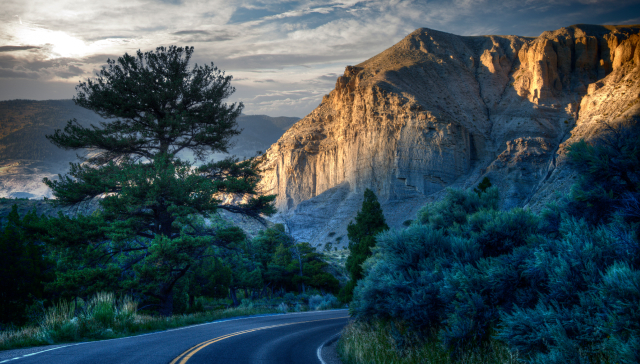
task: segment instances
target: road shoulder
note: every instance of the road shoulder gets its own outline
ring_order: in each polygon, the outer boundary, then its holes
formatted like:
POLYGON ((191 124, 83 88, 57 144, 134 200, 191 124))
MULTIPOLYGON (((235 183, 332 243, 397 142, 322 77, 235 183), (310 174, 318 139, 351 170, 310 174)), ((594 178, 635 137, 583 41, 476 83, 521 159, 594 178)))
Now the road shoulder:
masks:
POLYGON ((343 364, 343 362, 341 361, 337 352, 337 343, 341 335, 337 335, 325 342, 320 349, 320 360, 325 364, 343 364))

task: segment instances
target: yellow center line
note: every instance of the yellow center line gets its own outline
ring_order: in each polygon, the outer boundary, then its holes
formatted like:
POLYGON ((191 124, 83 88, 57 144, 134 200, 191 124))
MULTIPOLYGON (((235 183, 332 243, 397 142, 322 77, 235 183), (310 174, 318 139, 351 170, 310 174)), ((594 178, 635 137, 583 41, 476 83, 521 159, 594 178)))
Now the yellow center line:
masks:
POLYGON ((221 336, 205 341, 194 346, 187 350, 170 362, 170 364, 185 364, 192 356, 205 347, 216 342, 235 336, 256 331, 272 328, 305 323, 338 319, 349 318, 349 316, 340 317, 327 319, 314 320, 298 322, 267 326, 248 330, 241 331, 221 336))

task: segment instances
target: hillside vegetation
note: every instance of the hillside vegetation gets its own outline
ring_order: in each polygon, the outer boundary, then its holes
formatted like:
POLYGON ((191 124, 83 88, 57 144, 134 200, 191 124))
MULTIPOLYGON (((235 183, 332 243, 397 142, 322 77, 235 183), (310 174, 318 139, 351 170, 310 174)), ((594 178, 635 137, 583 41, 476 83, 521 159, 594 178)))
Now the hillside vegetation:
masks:
POLYGON ((494 187, 474 191, 449 189, 444 200, 424 206, 411 226, 378 234, 373 256, 363 264, 365 275, 355 289, 351 311, 358 321, 347 329, 339 346, 348 363, 424 363, 427 356, 434 363, 463 362, 474 363, 523 361, 533 363, 640 363, 640 193, 640 125, 636 119, 627 124, 605 125, 605 132, 588 142, 580 141, 569 146, 568 156, 573 169, 581 173, 569 196, 556 196, 556 201, 539 214, 520 208, 498 210, 499 190, 494 187))
POLYGON ((97 124, 103 119, 93 112, 82 108, 75 105, 72 100, 49 100, 45 101, 23 100, 0 101, 0 161, 5 163, 11 160, 35 160, 53 162, 69 161, 75 159, 75 152, 63 150, 53 145, 44 136, 53 133, 55 129, 63 129, 68 120, 75 118, 83 125, 97 124))

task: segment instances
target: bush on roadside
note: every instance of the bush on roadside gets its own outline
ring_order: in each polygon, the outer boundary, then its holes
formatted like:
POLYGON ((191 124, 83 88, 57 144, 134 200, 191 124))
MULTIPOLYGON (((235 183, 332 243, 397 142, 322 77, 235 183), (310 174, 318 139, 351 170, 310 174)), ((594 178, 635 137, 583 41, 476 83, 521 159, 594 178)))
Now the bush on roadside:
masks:
POLYGON ((503 211, 478 207, 480 197, 474 192, 451 191, 445 200, 454 205, 452 210, 471 211, 467 216, 452 214, 442 205, 426 207, 430 217, 403 230, 394 230, 379 234, 373 256, 364 263, 365 276, 356 287, 351 308, 352 314, 362 323, 396 322, 406 329, 396 332, 396 341, 409 340, 414 336, 437 341, 455 355, 485 346, 495 340, 503 341, 524 360, 539 363, 574 363, 608 361, 624 363, 637 363, 640 346, 640 248, 634 225, 615 216, 608 225, 594 225, 561 212, 556 228, 548 229, 549 215, 553 218, 558 215, 552 211, 540 218, 523 209, 503 211), (443 217, 448 214, 456 218, 443 217))

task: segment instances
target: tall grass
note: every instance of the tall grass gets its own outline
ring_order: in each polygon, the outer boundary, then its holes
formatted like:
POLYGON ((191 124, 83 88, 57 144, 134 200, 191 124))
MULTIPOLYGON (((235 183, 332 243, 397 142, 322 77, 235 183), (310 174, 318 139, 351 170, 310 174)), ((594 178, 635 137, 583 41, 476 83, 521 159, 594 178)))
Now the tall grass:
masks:
POLYGON ((337 349, 342 360, 347 364, 375 364, 379 363, 390 364, 487 364, 495 363, 506 364, 521 363, 516 354, 512 352, 503 344, 497 341, 493 341, 476 347, 472 350, 460 352, 455 355, 444 349, 437 339, 435 331, 430 337, 424 338, 412 334, 398 323, 374 321, 369 323, 361 322, 350 323, 343 331, 337 349))
POLYGON ((139 314, 137 310, 137 303, 126 296, 117 298, 112 293, 98 293, 87 302, 80 301, 62 301, 48 309, 38 325, 0 332, 0 350, 4 350, 16 348, 86 340, 106 339, 127 336, 134 334, 180 327, 234 317, 279 312, 277 308, 263 307, 256 307, 252 304, 241 305, 241 307, 164 317, 139 314))

